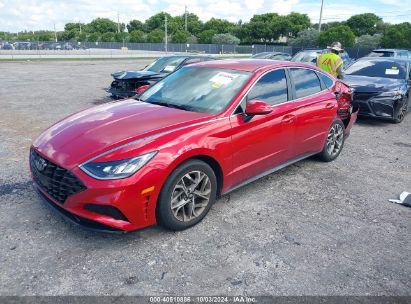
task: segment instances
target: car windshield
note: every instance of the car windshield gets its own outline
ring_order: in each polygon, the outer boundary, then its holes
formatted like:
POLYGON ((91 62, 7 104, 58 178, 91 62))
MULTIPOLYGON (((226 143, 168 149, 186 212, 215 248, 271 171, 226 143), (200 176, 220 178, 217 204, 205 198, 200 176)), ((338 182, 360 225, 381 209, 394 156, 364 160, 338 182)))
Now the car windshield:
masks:
POLYGON ((187 57, 177 56, 170 56, 168 57, 162 57, 158 59, 146 67, 144 70, 158 73, 162 72, 169 73, 174 71, 187 57))
POLYGON ((389 60, 359 60, 350 66, 346 71, 346 75, 353 75, 373 77, 389 78, 400 79, 405 79, 406 71, 407 68, 405 63, 398 62, 389 60))
POLYGON ((188 66, 179 70, 160 81, 135 98, 145 102, 191 111, 213 114, 221 113, 230 103, 252 74, 248 72, 202 67, 192 67, 188 66))
POLYGON ((394 52, 388 51, 375 51, 371 52, 371 53, 366 56, 368 57, 394 57, 394 52))
POLYGON ((300 52, 295 55, 292 59, 292 61, 297 62, 315 62, 319 53, 315 51, 311 51, 313 52, 300 52))

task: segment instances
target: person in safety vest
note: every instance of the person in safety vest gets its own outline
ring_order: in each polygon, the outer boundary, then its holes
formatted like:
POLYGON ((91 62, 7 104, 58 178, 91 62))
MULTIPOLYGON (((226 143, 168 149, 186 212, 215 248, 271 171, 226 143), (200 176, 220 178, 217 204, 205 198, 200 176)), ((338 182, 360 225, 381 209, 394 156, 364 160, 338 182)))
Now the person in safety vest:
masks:
POLYGON ((331 46, 327 47, 330 51, 329 52, 325 52, 318 56, 317 61, 317 66, 324 71, 333 75, 340 79, 344 79, 343 65, 343 61, 340 57, 339 54, 343 52, 342 46, 340 42, 334 42, 331 46))

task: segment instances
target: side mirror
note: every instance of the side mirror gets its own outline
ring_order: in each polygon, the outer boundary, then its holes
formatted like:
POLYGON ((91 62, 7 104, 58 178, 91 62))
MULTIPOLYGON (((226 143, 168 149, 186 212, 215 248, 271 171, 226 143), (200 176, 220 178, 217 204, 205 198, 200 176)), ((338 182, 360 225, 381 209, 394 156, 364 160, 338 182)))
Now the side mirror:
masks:
POLYGON ((272 112, 272 109, 270 105, 265 102, 257 100, 249 100, 251 101, 247 101, 246 106, 245 113, 248 115, 264 115, 268 114, 272 112))
POLYGON ((136 94, 140 94, 147 90, 149 87, 149 85, 145 85, 138 87, 135 91, 136 94))

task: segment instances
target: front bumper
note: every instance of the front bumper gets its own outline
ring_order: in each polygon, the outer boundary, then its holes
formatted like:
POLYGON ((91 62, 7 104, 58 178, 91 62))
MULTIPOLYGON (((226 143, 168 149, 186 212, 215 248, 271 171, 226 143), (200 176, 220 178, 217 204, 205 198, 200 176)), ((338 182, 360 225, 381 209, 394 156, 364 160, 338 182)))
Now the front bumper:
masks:
POLYGON ((393 100, 390 104, 390 100, 380 100, 382 101, 374 100, 354 100, 352 104, 359 107, 359 116, 365 116, 377 118, 393 118, 395 109, 394 102, 393 100))
MULTIPOLYGON (((45 188, 34 179, 33 180, 36 190, 45 201, 68 220, 76 224, 93 230, 118 233, 136 230, 150 226, 156 223, 155 210, 158 196, 166 175, 159 168, 151 168, 148 164, 131 177, 119 180, 97 180, 89 176, 77 167, 69 171, 75 176, 85 185, 85 189, 79 192, 70 195, 63 201, 55 198, 56 194, 45 188)), ((34 169, 31 166, 32 177, 34 169)))

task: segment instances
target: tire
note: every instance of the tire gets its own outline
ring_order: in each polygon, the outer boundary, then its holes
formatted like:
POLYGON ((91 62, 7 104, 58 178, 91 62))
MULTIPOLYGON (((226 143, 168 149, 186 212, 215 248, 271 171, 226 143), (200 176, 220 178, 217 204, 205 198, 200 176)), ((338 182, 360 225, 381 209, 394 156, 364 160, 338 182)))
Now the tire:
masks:
POLYGON ((403 103, 395 115, 395 116, 392 121, 397 124, 397 123, 401 123, 404 119, 406 115, 408 107, 408 105, 410 98, 408 97, 406 97, 403 102, 403 103))
POLYGON ((216 199, 217 187, 217 180, 214 172, 210 166, 204 162, 199 160, 189 160, 178 167, 173 171, 166 181, 160 193, 156 210, 157 222, 166 229, 177 231, 186 229, 195 225, 203 219, 210 209, 216 199))
POLYGON ((338 157, 342 150, 344 145, 345 137, 345 126, 341 120, 335 120, 331 126, 327 135, 326 141, 324 145, 323 149, 318 155, 321 160, 326 162, 330 162, 334 160, 338 157))

